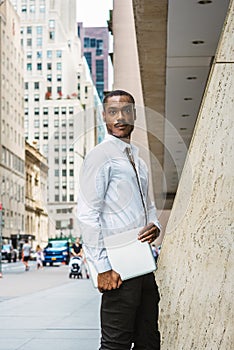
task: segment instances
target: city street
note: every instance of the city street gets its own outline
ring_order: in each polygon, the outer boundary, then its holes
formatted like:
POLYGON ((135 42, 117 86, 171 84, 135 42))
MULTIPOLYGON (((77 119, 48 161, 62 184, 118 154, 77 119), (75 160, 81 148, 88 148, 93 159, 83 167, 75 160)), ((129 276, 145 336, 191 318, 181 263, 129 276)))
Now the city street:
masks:
POLYGON ((0 280, 0 350, 47 350, 51 349, 64 350, 93 350, 98 349, 99 343, 99 316, 100 294, 93 286, 91 280, 83 279, 68 279, 69 268, 64 265, 50 267, 48 266, 41 270, 37 270, 35 262, 30 262, 30 270, 25 272, 22 262, 12 263, 3 263, 2 270, 4 276, 0 280))

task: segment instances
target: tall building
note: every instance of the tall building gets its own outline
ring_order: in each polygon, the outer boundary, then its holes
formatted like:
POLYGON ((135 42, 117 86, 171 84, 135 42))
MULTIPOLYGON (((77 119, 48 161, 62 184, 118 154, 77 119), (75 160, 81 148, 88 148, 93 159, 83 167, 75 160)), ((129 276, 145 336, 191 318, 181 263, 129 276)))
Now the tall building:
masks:
POLYGON ((62 0, 49 1, 41 0, 28 1, 24 0, 12 0, 13 4, 21 19, 21 41, 25 54, 25 63, 24 67, 25 79, 24 97, 25 137, 30 143, 34 143, 39 151, 48 158, 49 171, 48 176, 48 210, 50 225, 50 236, 61 235, 60 236, 77 234, 74 217, 77 198, 79 170, 85 152, 95 144, 95 138, 94 125, 95 121, 94 108, 94 90, 92 82, 87 75, 87 70, 81 55, 81 48, 80 41, 77 36, 76 21, 76 0, 69 0, 69 6, 62 0), (90 128, 89 134, 84 136, 84 129, 90 128))
POLYGON ((108 91, 108 65, 109 43, 109 36, 107 27, 83 27, 83 23, 78 23, 78 36, 80 37, 82 45, 82 53, 85 57, 87 61, 92 77, 93 81, 96 86, 97 91, 100 98, 102 100, 104 96, 104 91, 108 91))
POLYGON ((0 198, 3 208, 3 222, 2 233, 3 239, 7 242, 11 242, 16 249, 16 245, 17 237, 24 232, 24 207, 25 199, 24 190, 25 186, 24 165, 25 152, 24 129, 23 85, 23 51, 20 42, 20 23, 19 18, 9 0, 0 1, 0 196, 0 198))

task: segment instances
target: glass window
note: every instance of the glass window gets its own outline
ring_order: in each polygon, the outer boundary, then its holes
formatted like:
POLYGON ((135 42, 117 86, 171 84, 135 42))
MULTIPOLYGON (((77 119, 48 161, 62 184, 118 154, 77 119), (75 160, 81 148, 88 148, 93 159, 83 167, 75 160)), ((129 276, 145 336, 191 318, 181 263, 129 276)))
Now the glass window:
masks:
POLYGON ((69 107, 69 114, 73 114, 74 112, 74 108, 73 107, 69 107))
POLYGON ((37 40, 37 46, 40 47, 42 46, 42 37, 38 37, 37 40))
POLYGON ((40 4, 39 9, 40 13, 45 13, 45 5, 44 4, 40 4))
POLYGON ((26 59, 32 59, 32 51, 27 51, 26 57, 28 58, 26 59))
POLYGON ((39 101, 39 96, 40 98, 39 94, 35 94, 34 97, 34 101, 37 102, 39 101))
POLYGON ((67 120, 63 119, 61 125, 64 127, 66 127, 66 121, 67 120))
POLYGON ((39 82, 34 82, 34 89, 39 89, 39 82))
POLYGON ((42 51, 37 51, 37 59, 41 59, 42 57, 42 51))
POLYGON ((54 107, 54 114, 57 115, 59 114, 59 107, 54 107))
POLYGON ((37 70, 42 70, 42 63, 37 63, 37 70))
POLYGON ((62 195, 62 201, 66 202, 67 200, 67 195, 62 195))
POLYGON ((21 11, 22 13, 26 13, 27 11, 27 6, 26 5, 22 5, 21 11))
POLYGON ((69 139, 72 140, 74 139, 74 135, 73 132, 70 132, 69 135, 69 139))
POLYGON ((56 56, 57 58, 61 58, 62 56, 62 51, 61 50, 57 50, 56 52, 56 56))
POLYGON ((74 201, 74 195, 72 194, 70 194, 70 201, 74 201))
POLYGON ((59 120, 57 119, 54 120, 54 125, 55 127, 59 127, 59 120))
POLYGON ((95 38, 91 38, 90 43, 91 48, 92 47, 96 47, 96 39, 95 38))
POLYGON ((34 120, 34 126, 35 128, 39 128, 40 126, 40 121, 41 120, 38 119, 34 120))
POLYGON ((30 13, 35 13, 35 5, 30 5, 30 13))
POLYGON ((50 40, 54 40, 55 38, 55 32, 54 31, 50 31, 49 34, 49 38, 50 40))
POLYGON ((46 132, 47 133, 43 133, 43 138, 44 140, 48 140, 48 133, 46 132))
POLYGON ((52 82, 52 74, 48 74, 47 77, 47 81, 52 82))
POLYGON ((32 40, 33 39, 29 38, 27 40, 27 46, 32 46, 32 40))
POLYGON ((54 174, 55 176, 59 176, 59 169, 55 169, 54 174))
POLYGON ((41 35, 43 31, 43 27, 41 26, 37 26, 36 29, 37 34, 40 35, 41 35))
POLYGON ((28 114, 28 108, 25 108, 24 111, 24 115, 27 116, 28 114))
POLYGON ((66 138, 66 133, 64 131, 62 134, 62 139, 65 140, 66 138))
POLYGON ((37 108, 34 108, 34 115, 39 115, 39 108, 35 107, 37 108))
POLYGON ((62 70, 62 63, 61 62, 57 62, 57 70, 62 70))
POLYGON ((28 82, 25 82, 24 87, 27 91, 28 89, 28 82))
POLYGON ((48 127, 49 122, 47 121, 49 120, 45 119, 43 121, 43 125, 44 127, 48 127))
POLYGON ((55 28, 55 20, 49 20, 49 28, 55 28))
POLYGON ((35 132, 34 135, 34 139, 39 140, 39 132, 35 132))
POLYGON ((27 26, 27 34, 31 34, 32 32, 32 27, 31 26, 27 26))
POLYGON ((62 76, 63 75, 59 74, 57 76, 57 82, 61 82, 62 80, 62 76))
POLYGON ((59 158, 56 157, 54 160, 55 164, 59 164, 59 158))
POLYGON ((47 70, 52 70, 52 63, 48 62, 50 63, 47 63, 47 70))
POLYGON ((27 63, 27 71, 31 71, 32 69, 32 63, 27 63))
POLYGON ((48 107, 44 107, 43 109, 43 113, 44 115, 48 115, 48 107))
POLYGON ((62 107, 61 109, 61 113, 64 114, 66 114, 66 107, 62 107))
POLYGON ((63 143, 62 148, 62 152, 66 152, 67 151, 67 147, 65 143, 65 146, 63 143))
POLYGON ((47 50, 47 58, 51 59, 52 57, 52 50, 47 50))
POLYGON ((54 139, 59 139, 59 132, 55 132, 54 135, 54 139))
POLYGON ((54 147, 54 151, 57 152, 59 151, 59 145, 55 145, 54 147))
POLYGON ((90 38, 86 37, 84 39, 84 47, 86 48, 90 47, 90 38))
POLYGON ((70 168, 69 173, 70 176, 74 176, 74 171, 75 170, 71 169, 70 168))
POLYGON ((86 59, 88 65, 91 73, 92 73, 92 53, 90 52, 84 52, 84 55, 86 59))
POLYGON ((62 176, 66 176, 67 172, 66 169, 62 169, 62 176))
POLYGON ((28 102, 28 95, 24 95, 24 101, 27 102, 28 102))
POLYGON ((62 164, 66 164, 67 162, 67 157, 65 156, 66 157, 62 157, 62 164))

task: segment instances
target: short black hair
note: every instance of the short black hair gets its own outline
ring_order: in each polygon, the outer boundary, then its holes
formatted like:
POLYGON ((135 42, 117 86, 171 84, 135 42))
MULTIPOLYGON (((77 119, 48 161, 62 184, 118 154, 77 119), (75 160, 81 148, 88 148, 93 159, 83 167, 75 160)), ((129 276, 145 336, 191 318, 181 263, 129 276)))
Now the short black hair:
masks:
POLYGON ((110 92, 106 95, 105 96, 103 100, 103 106, 109 101, 107 100, 113 96, 128 96, 131 101, 131 104, 132 102, 134 106, 135 105, 135 101, 133 96, 129 93, 123 90, 114 90, 110 92))

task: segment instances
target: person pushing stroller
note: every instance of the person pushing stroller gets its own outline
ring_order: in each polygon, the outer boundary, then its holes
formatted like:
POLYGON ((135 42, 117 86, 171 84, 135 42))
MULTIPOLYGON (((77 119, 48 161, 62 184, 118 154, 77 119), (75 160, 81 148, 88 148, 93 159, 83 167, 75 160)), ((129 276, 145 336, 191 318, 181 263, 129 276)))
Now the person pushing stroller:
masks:
POLYGON ((80 243, 80 239, 81 238, 77 237, 74 244, 72 245, 71 252, 71 259, 69 264, 70 268, 70 272, 69 277, 71 278, 72 276, 77 277, 83 277, 82 272, 83 267, 85 267, 86 277, 89 278, 89 277, 86 266, 85 265, 85 260, 83 254, 82 244, 80 243))

